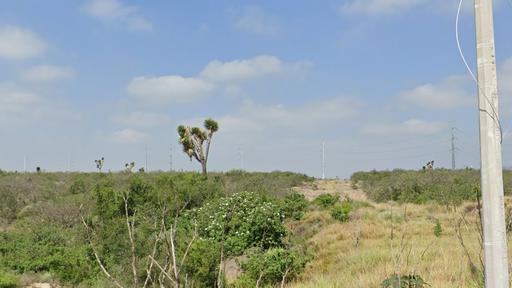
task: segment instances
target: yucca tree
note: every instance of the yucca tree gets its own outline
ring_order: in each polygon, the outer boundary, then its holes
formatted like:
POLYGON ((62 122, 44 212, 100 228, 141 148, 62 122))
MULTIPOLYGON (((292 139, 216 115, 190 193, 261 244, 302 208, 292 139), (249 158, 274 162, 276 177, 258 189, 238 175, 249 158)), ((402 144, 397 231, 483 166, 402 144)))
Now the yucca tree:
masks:
POLYGON ((204 121, 204 126, 205 130, 198 127, 193 127, 181 125, 177 127, 177 130, 180 138, 179 141, 182 146, 184 152, 189 156, 190 160, 195 159, 201 164, 202 168, 202 174, 206 176, 207 174, 207 163, 210 147, 212 137, 214 133, 218 131, 219 126, 217 122, 209 118, 204 121))
POLYGON ((99 158, 101 159, 94 160, 95 163, 97 168, 101 174, 104 163, 104 157, 99 158))

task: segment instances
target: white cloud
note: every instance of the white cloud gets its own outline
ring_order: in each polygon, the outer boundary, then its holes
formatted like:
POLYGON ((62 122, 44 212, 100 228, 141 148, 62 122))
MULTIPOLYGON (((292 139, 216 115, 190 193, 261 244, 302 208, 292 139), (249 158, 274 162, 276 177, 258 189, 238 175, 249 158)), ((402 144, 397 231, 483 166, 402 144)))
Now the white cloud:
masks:
POLYGON ((0 125, 15 125, 24 122, 39 112, 43 103, 42 98, 38 95, 29 91, 22 90, 11 85, 0 84, 0 125))
POLYGON ((12 26, 0 26, 0 58, 15 60, 26 59, 39 56, 44 52, 46 45, 44 41, 32 31, 18 27, 12 26))
POLYGON ((236 14, 235 27, 240 30, 251 33, 265 35, 273 35, 279 33, 280 27, 277 22, 274 18, 267 15, 260 7, 254 6, 248 6, 239 10, 236 14))
POLYGON ((430 135, 438 133, 445 129, 446 129, 446 124, 439 122, 429 122, 421 120, 415 119, 410 119, 403 122, 398 123, 384 124, 379 123, 377 124, 371 124, 366 126, 362 129, 363 134, 380 136, 387 135, 430 135))
POLYGON ((432 109, 449 109, 465 107, 469 107, 476 104, 476 99, 466 90, 470 83, 471 83, 467 77, 453 76, 437 84, 427 84, 416 87, 414 89, 403 92, 398 96, 399 101, 404 105, 414 105, 421 108, 432 109))
POLYGON ((262 106, 249 103, 241 107, 236 113, 219 118, 219 122, 223 129, 226 133, 235 132, 274 131, 290 131, 304 133, 321 130, 332 125, 338 121, 351 118, 357 115, 362 104, 360 102, 344 97, 339 97, 331 99, 308 103, 298 107, 289 107, 282 105, 262 106))
POLYGON ((16 89, 12 87, 0 86, 0 108, 1 114, 6 113, 18 113, 27 112, 27 109, 37 104, 41 101, 40 97, 33 93, 16 89))
POLYGON ((201 71, 200 76, 202 78, 217 82, 234 82, 278 74, 285 69, 285 64, 278 58, 274 56, 262 55, 250 59, 238 60, 227 62, 223 62, 216 60, 211 62, 201 71))
POLYGON ((68 79, 73 77, 75 73, 73 69, 69 67, 54 66, 48 65, 39 65, 31 68, 27 70, 22 73, 22 78, 29 81, 34 82, 51 82, 64 79, 68 79))
POLYGON ((123 115, 119 115, 114 117, 114 121, 128 126, 145 127, 154 127, 162 125, 169 122, 170 120, 169 116, 162 114, 158 113, 144 112, 137 111, 133 112, 123 115))
POLYGON ((213 90, 213 85, 206 81, 196 78, 189 78, 173 75, 168 76, 154 77, 136 77, 130 82, 127 88, 129 93, 136 96, 140 99, 154 103, 165 103, 169 102, 184 103, 193 102, 206 96, 213 90))
POLYGON ((148 31, 153 29, 151 22, 139 15, 138 8, 134 6, 130 6, 125 4, 119 0, 91 0, 82 7, 86 13, 103 21, 120 21, 126 24, 130 29, 137 30, 148 31))
POLYGON ((149 136, 142 132, 132 129, 122 129, 124 130, 117 131, 112 134, 111 140, 114 142, 124 144, 131 144, 142 143, 148 140, 149 136))
POLYGON ((137 77, 131 80, 127 87, 129 93, 152 103, 164 103, 168 102, 183 103, 190 103, 204 98, 210 95, 216 88, 220 88, 228 96, 244 95, 243 90, 240 86, 241 82, 267 77, 281 75, 292 75, 299 74, 307 70, 312 65, 308 62, 286 63, 274 56, 265 55, 261 55, 253 58, 223 62, 216 60, 209 63, 202 70, 197 77, 186 77, 178 75, 167 75, 156 77, 149 77, 143 76, 137 77))
POLYGON ((408 10, 425 2, 425 0, 353 0, 347 3, 339 5, 340 12, 344 14, 363 14, 371 16, 380 15, 388 15, 397 13, 408 10))

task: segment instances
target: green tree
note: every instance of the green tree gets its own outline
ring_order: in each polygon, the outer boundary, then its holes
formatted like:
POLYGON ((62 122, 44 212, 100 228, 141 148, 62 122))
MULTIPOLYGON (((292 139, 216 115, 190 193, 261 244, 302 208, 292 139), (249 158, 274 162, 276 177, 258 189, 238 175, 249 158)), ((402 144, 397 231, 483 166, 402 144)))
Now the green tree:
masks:
POLYGON ((183 151, 189 156, 191 161, 194 158, 201 164, 202 168, 202 174, 206 176, 207 174, 207 163, 210 147, 212 137, 215 132, 217 132, 219 127, 217 122, 209 118, 204 121, 205 131, 198 127, 194 127, 186 126, 182 125, 178 126, 177 131, 180 138, 179 142, 183 145, 183 151))

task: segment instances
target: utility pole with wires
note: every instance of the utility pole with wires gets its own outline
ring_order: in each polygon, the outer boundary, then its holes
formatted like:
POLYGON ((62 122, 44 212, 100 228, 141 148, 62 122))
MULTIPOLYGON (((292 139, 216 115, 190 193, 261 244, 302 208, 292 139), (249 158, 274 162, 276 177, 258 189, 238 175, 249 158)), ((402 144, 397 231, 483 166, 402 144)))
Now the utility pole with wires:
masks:
POLYGON ((455 140, 455 127, 452 127, 451 130, 451 154, 452 166, 452 170, 455 170, 456 168, 455 151, 456 151, 455 140))
POLYGON ((504 211, 504 198, 501 150, 501 131, 498 113, 498 104, 497 83, 493 15, 493 0, 475 0, 475 22, 476 28, 478 75, 477 85, 479 97, 480 144, 481 170, 481 187, 483 210, 482 216, 485 276, 485 288, 502 288, 509 287, 509 278, 506 235, 504 211))
POLYGON ((322 180, 325 180, 325 142, 322 142, 322 180))

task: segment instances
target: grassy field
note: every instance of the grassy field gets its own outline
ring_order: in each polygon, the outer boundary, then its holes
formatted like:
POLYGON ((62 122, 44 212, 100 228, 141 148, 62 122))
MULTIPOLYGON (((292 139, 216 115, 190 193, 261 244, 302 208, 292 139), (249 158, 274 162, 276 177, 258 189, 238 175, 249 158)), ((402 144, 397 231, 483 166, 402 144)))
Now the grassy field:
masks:
MULTIPOLYGON (((478 276, 472 275, 466 254, 460 243, 455 230, 462 208, 456 211, 448 211, 443 207, 432 205, 406 205, 374 204, 374 207, 361 209, 355 213, 349 223, 332 223, 327 212, 313 212, 306 215, 304 222, 322 226, 309 242, 315 255, 314 259, 306 268, 299 281, 289 287, 377 287, 387 277, 394 273, 421 275, 425 281, 434 287, 477 287, 478 276), (440 223, 443 231, 438 238, 433 234, 436 221, 440 223)), ((471 212, 468 216, 468 225, 463 228, 462 234, 469 251, 478 265, 479 239, 478 231, 475 227, 475 216, 471 212)))

